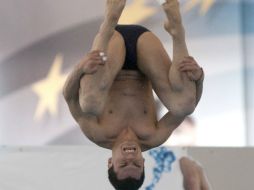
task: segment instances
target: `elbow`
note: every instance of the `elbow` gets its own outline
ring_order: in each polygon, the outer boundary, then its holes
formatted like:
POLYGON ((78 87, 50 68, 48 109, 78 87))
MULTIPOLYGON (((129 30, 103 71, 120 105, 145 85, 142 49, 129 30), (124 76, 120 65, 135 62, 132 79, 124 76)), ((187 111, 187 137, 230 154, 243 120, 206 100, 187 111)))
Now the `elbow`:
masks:
POLYGON ((88 115, 99 117, 97 116, 101 115, 102 112, 95 106, 93 106, 90 104, 86 105, 88 104, 81 104, 80 106, 83 114, 88 115))
POLYGON ((65 87, 62 91, 62 94, 65 100, 69 99, 68 98, 67 91, 66 93, 65 87))
POLYGON ((63 88, 62 93, 63 96, 66 101, 69 102, 71 98, 71 97, 67 92, 66 88, 63 88))

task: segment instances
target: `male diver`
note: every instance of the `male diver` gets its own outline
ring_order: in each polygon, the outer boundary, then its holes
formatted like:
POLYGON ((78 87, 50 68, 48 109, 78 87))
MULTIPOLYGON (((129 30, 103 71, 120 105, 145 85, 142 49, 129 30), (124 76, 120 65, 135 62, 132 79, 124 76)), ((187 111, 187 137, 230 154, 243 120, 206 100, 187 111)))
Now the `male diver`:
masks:
MULTIPOLYGON (((129 189, 137 189, 142 185, 144 178, 144 160, 142 156, 142 152, 160 145, 166 141, 174 130, 178 127, 185 117, 193 112, 201 97, 204 74, 201 68, 193 58, 189 56, 185 40, 185 33, 181 18, 178 0, 168 0, 162 5, 167 17, 164 28, 172 38, 173 44, 173 57, 172 62, 161 42, 154 34, 144 27, 136 25, 118 25, 118 21, 125 6, 127 0, 107 0, 104 20, 94 40, 91 50, 74 68, 66 81, 63 93, 72 115, 85 135, 98 146, 112 150, 112 158, 108 160, 110 182, 114 185, 112 180, 118 180, 120 186, 125 187, 129 185, 129 189), (161 120, 157 119, 153 90, 169 111, 161 120)), ((116 185, 115 189, 123 189, 116 185)))

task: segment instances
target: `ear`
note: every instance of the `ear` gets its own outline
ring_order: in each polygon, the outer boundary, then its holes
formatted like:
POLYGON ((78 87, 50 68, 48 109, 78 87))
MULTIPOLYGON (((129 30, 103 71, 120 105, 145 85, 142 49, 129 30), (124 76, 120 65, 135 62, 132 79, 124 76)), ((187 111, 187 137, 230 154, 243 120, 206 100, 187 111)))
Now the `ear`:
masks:
POLYGON ((113 163, 112 162, 112 157, 108 159, 108 168, 112 167, 113 163))

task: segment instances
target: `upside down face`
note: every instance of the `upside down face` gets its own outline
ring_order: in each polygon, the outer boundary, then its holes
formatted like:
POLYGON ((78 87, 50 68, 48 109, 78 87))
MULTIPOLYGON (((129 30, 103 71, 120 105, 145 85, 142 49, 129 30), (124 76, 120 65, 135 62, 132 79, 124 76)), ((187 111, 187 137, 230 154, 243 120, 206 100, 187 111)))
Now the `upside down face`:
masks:
POLYGON ((110 158, 108 162, 108 166, 109 168, 113 166, 119 180, 128 178, 129 177, 136 179, 140 179, 144 169, 144 158, 143 158, 140 146, 137 143, 133 142, 127 142, 129 141, 121 143, 112 150, 112 158, 110 158))

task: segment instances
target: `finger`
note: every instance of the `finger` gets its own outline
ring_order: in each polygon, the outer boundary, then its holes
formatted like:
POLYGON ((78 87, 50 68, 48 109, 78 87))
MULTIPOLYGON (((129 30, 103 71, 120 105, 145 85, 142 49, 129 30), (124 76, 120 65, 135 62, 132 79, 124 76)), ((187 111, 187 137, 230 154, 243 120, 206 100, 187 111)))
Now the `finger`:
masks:
POLYGON ((189 79, 193 81, 194 79, 195 81, 195 77, 193 73, 191 72, 187 72, 187 75, 189 79))
POLYGON ((83 67, 83 69, 84 73, 88 74, 92 74, 96 72, 98 69, 98 65, 91 65, 88 67, 83 67))
POLYGON ((91 58, 92 60, 101 61, 105 64, 106 63, 108 59, 106 55, 104 53, 100 52, 99 55, 93 55, 95 56, 91 58))
POLYGON ((107 60, 107 56, 103 55, 105 56, 95 55, 91 58, 91 60, 102 61, 105 63, 107 60))
POLYGON ((101 59, 97 60, 93 60, 92 62, 92 65, 104 65, 106 63, 101 59))
MULTIPOLYGON (((102 52, 95 52, 91 54, 91 57, 102 57, 102 52)), ((103 55, 105 55, 104 52, 103 55)))
POLYGON ((186 65, 192 65, 198 68, 202 68, 195 62, 191 61, 182 61, 179 65, 180 67, 186 65))
POLYGON ((191 57, 186 57, 186 59, 185 57, 183 61, 185 61, 188 62, 186 61, 194 63, 198 65, 195 59, 191 57))
POLYGON ((107 56, 103 56, 102 59, 103 62, 106 63, 108 59, 107 56))
POLYGON ((93 57, 89 60, 94 61, 103 61, 102 57, 98 56, 94 56, 96 57, 93 57))
POLYGON ((192 63, 198 65, 196 61, 194 60, 185 58, 181 63, 192 63))
POLYGON ((89 52, 87 55, 88 59, 89 58, 96 56, 99 56, 99 51, 91 51, 93 52, 89 52))
POLYGON ((190 56, 185 56, 185 59, 194 60, 195 60, 194 57, 190 56))
POLYGON ((185 69, 181 69, 180 72, 194 72, 196 71, 190 68, 183 68, 185 69))
POLYGON ((183 61, 178 65, 194 65, 198 66, 195 62, 189 61, 183 61))
POLYGON ((102 51, 96 50, 94 50, 89 53, 91 54, 98 54, 102 51))
POLYGON ((103 62, 106 63, 107 59, 108 59, 106 53, 104 52, 100 52, 99 54, 103 62))
POLYGON ((86 73, 90 74, 93 74, 97 72, 98 68, 98 66, 94 66, 96 67, 90 68, 90 70, 86 73))
POLYGON ((96 66, 101 65, 103 64, 102 60, 89 60, 84 66, 84 68, 92 68, 96 66))
POLYGON ((105 63, 107 60, 108 59, 107 56, 102 56, 104 57, 98 56, 91 58, 90 61, 100 61, 105 63))
POLYGON ((191 65, 187 65, 185 66, 180 68, 179 70, 182 71, 194 71, 198 70, 195 66, 191 65))
POLYGON ((106 56, 105 52, 102 52, 102 51, 98 54, 102 57, 106 56))
POLYGON ((196 72, 200 70, 196 67, 191 65, 186 65, 188 66, 180 67, 179 70, 182 71, 189 71, 196 72))
POLYGON ((179 69, 181 69, 187 67, 192 67, 196 69, 200 69, 199 68, 196 64, 190 63, 183 63, 179 65, 179 69))
POLYGON ((196 61, 192 59, 188 58, 185 58, 182 60, 188 62, 186 61, 191 62, 197 63, 196 62, 196 61))
POLYGON ((93 53, 89 54, 88 54, 86 58, 86 60, 91 60, 97 57, 99 57, 99 54, 93 53))
POLYGON ((106 53, 101 51, 95 51, 90 54, 90 58, 95 58, 96 56, 96 58, 104 60, 106 58, 104 58, 106 55, 106 53))

